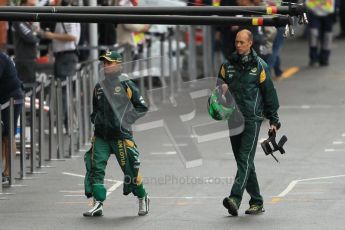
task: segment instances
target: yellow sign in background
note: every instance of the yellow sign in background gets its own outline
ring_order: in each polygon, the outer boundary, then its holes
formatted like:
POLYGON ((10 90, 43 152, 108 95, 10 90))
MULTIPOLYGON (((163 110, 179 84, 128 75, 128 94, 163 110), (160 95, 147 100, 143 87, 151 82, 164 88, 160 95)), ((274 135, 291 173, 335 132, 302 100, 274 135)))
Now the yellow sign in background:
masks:
POLYGON ((313 10, 321 11, 325 13, 334 13, 334 0, 307 0, 306 2, 306 6, 310 9, 313 10))

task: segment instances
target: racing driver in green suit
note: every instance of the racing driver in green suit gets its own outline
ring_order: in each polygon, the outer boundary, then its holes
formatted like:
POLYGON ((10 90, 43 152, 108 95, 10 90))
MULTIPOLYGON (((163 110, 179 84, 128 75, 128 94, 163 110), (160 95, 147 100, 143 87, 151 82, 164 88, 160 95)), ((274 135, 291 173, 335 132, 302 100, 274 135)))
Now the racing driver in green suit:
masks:
POLYGON ((134 82, 129 79, 127 75, 122 73, 122 56, 117 52, 111 51, 100 57, 104 67, 104 78, 95 86, 93 94, 93 112, 91 115, 91 121, 94 125, 94 135, 92 141, 92 148, 85 154, 84 159, 86 167, 86 174, 84 184, 86 198, 93 198, 93 207, 82 215, 87 216, 99 216, 103 215, 103 203, 106 198, 106 189, 104 183, 105 170, 110 154, 114 153, 117 160, 124 174, 124 179, 123 194, 126 195, 133 193, 139 200, 139 210, 138 215, 142 216, 147 214, 149 210, 149 199, 145 190, 139 170, 140 163, 138 150, 132 136, 131 126, 137 119, 145 115, 148 109, 143 98, 134 82))

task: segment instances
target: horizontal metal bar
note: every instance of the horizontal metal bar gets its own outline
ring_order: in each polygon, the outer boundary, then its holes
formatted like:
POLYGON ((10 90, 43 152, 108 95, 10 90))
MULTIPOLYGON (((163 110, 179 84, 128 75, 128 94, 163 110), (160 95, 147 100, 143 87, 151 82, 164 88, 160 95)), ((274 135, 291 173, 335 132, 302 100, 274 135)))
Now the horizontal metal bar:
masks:
POLYGON ((19 21, 42 21, 65 22, 77 22, 94 23, 103 22, 134 24, 154 24, 177 25, 227 25, 250 26, 284 26, 292 23, 290 16, 282 16, 262 17, 258 18, 252 17, 235 17, 213 16, 181 16, 173 15, 175 16, 159 15, 126 15, 94 14, 90 15, 86 14, 62 14, 54 13, 56 14, 44 13, 25 13, 3 12, 0 15, 0 20, 19 21))
POLYGON ((220 7, 206 6, 200 7, 196 6, 180 7, 139 7, 99 6, 94 7, 82 6, 60 7, 62 6, 54 7, 49 6, 39 7, 15 6, 8 6, 0 7, 0 12, 20 12, 43 13, 51 13, 94 14, 121 14, 144 15, 181 15, 198 16, 215 15, 224 16, 247 15, 279 14, 294 16, 300 15, 306 12, 306 6, 295 4, 297 5, 272 7, 260 6, 224 6, 220 7))

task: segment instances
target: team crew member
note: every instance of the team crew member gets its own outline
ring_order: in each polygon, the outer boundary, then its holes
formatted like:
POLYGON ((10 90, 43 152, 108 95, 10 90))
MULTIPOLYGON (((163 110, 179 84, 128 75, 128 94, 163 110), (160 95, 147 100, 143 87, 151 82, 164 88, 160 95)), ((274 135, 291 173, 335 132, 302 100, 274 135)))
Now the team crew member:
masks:
POLYGON ((97 84, 94 89, 93 102, 93 112, 91 115, 91 120, 95 126, 91 149, 86 153, 84 158, 86 166, 85 189, 85 195, 89 198, 93 197, 94 201, 94 206, 87 212, 82 215, 87 216, 98 216, 102 215, 103 209, 103 203, 106 198, 106 189, 104 185, 105 168, 111 153, 114 153, 121 168, 124 173, 124 181, 123 194, 127 195, 131 193, 139 198, 139 210, 138 215, 146 215, 149 210, 149 199, 145 190, 139 170, 140 163, 138 150, 133 138, 132 132, 130 126, 139 118, 145 115, 148 109, 142 96, 141 96, 137 87, 126 75, 122 73, 122 56, 118 53, 113 51, 107 53, 99 58, 103 61, 105 78, 103 82, 97 84))
MULTIPOLYGON (((16 100, 20 100, 24 98, 24 94, 22 90, 22 83, 19 79, 17 73, 14 62, 12 60, 6 53, 0 52, 0 104, 4 104, 9 101, 11 97, 16 100)), ((15 132, 22 105, 20 104, 14 104, 14 112, 13 123, 14 130, 10 130, 10 124, 9 107, 1 111, 1 116, 2 120, 0 125, 3 125, 2 134, 2 157, 3 169, 2 176, 3 182, 9 182, 10 178, 9 179, 10 173, 9 160, 10 154, 9 150, 10 144, 13 144, 15 147, 15 143, 10 143, 9 140, 10 132, 15 132)))
POLYGON ((260 127, 265 116, 270 122, 270 128, 276 132, 280 125, 277 112, 279 104, 275 88, 270 77, 270 71, 267 65, 256 53, 252 48, 253 42, 253 34, 248 30, 243 30, 237 33, 235 43, 236 51, 222 65, 219 72, 218 81, 222 86, 223 92, 229 90, 234 97, 237 104, 245 119, 245 126, 244 130, 241 134, 230 137, 232 148, 237 165, 237 171, 235 181, 232 187, 230 195, 223 200, 223 204, 230 214, 237 217, 244 190, 247 190, 251 198, 249 202, 250 208, 245 211, 246 214, 256 214, 264 212, 263 203, 255 170, 254 159, 260 127))

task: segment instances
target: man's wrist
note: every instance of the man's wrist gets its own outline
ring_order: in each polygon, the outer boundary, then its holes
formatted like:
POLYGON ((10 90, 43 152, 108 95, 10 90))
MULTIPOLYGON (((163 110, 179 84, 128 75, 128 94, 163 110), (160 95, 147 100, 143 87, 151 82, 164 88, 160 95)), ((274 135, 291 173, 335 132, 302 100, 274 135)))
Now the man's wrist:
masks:
POLYGON ((270 120, 270 126, 274 125, 277 129, 277 130, 280 129, 281 125, 282 124, 278 121, 279 122, 271 122, 270 120))

